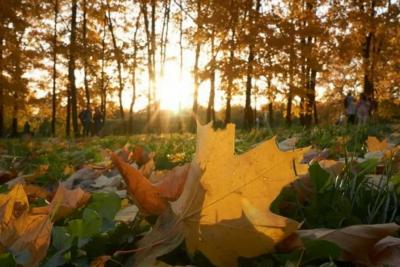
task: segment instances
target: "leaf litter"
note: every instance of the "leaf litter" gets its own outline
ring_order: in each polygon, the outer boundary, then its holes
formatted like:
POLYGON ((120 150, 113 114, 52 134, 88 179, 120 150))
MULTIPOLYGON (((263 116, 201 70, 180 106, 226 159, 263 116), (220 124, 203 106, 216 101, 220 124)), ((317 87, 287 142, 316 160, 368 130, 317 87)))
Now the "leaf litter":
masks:
MULTIPOLYGON (((77 210, 84 208, 87 215, 92 213, 86 207, 92 192, 119 192, 119 198, 126 201, 126 189, 133 199, 134 205, 127 203, 120 211, 108 217, 120 223, 135 224, 142 216, 158 215, 158 219, 147 234, 137 243, 132 263, 137 266, 167 266, 156 258, 172 251, 184 241, 190 255, 199 250, 216 266, 236 266, 238 257, 254 257, 276 250, 276 246, 291 240, 286 247, 295 250, 302 247, 303 238, 329 241, 338 245, 342 251, 340 259, 368 266, 397 266, 399 260, 396 256, 400 243, 394 235, 399 227, 395 224, 369 225, 356 225, 341 229, 322 229, 298 230, 301 224, 291 219, 273 213, 268 209, 284 187, 295 186, 298 176, 307 177, 307 165, 300 162, 317 163, 335 177, 345 170, 343 162, 328 159, 327 151, 308 153, 308 149, 295 149, 296 140, 288 140, 286 153, 279 149, 274 138, 259 144, 242 155, 235 155, 235 135, 234 126, 229 124, 226 130, 214 131, 210 125, 198 127, 196 151, 192 162, 174 168, 168 171, 156 171, 154 155, 137 146, 130 153, 127 147, 110 154, 114 167, 107 159, 101 164, 87 164, 79 169, 70 165, 64 168, 64 173, 71 176, 53 190, 31 184, 48 170, 44 164, 33 173, 16 175, 7 170, 0 173, 7 176, 11 190, 5 194, 0 194, 1 242, 4 251, 10 251, 18 263, 25 266, 38 266, 46 256, 50 245, 54 222, 67 219, 77 210), (45 206, 29 207, 37 198, 49 201, 45 206), (305 154, 309 158, 304 161, 305 154)), ((395 156, 398 151, 396 147, 369 137, 367 143, 370 152, 381 152, 395 156)), ((104 266, 113 256, 103 254, 92 261, 91 266, 104 266)), ((308 193, 314 194, 314 181, 308 181, 308 193)), ((117 250, 113 255, 125 254, 117 250)), ((101 213, 101 207, 93 207, 101 213)))

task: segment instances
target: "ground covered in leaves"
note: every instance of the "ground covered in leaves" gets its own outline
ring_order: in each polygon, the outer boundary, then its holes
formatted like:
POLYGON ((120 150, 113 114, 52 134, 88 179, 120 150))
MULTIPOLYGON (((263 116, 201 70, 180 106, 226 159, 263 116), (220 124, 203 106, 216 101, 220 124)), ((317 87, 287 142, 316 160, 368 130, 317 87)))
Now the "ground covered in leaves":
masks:
POLYGON ((312 128, 277 129, 273 132, 261 130, 235 133, 233 129, 215 132, 210 128, 201 128, 198 134, 143 135, 80 139, 76 140, 50 139, 0 140, 0 266, 168 266, 172 265, 219 266, 400 266, 400 240, 397 236, 398 227, 400 183, 399 126, 394 124, 383 125, 371 125, 367 128, 335 126, 312 128))

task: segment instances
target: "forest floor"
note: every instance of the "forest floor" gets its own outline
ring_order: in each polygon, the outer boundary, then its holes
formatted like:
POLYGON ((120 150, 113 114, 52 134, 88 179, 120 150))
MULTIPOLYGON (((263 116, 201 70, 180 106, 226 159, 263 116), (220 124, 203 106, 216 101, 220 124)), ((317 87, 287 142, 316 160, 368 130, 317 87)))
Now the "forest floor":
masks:
MULTIPOLYGON (((1 236, 0 266, 36 266, 120 266, 126 264, 138 250, 127 253, 122 251, 136 249, 137 243, 157 222, 157 216, 144 216, 138 208, 121 176, 108 156, 112 150, 152 181, 154 175, 159 177, 174 168, 191 162, 196 151, 196 134, 160 134, 82 138, 73 140, 55 138, 0 141, 0 232, 1 236), (31 226, 21 229, 20 222, 31 226)), ((291 151, 296 148, 312 147, 310 151, 304 154, 303 162, 310 165, 309 172, 304 176, 306 188, 294 185, 285 187, 270 207, 272 212, 300 222, 302 230, 312 230, 321 228, 342 229, 346 227, 382 224, 386 235, 380 235, 363 255, 344 247, 341 241, 303 239, 302 249, 288 249, 292 245, 279 244, 275 252, 249 258, 238 257, 238 266, 352 266, 357 263, 373 266, 384 266, 400 260, 395 258, 385 262, 380 255, 400 248, 400 239, 396 238, 396 231, 391 232, 386 229, 399 219, 400 211, 398 207, 400 194, 400 124, 372 124, 366 127, 350 126, 326 126, 307 129, 298 127, 268 130, 238 131, 235 140, 235 154, 242 154, 275 135, 280 150, 291 151), (379 252, 376 244, 391 235, 390 245, 380 245, 379 252)), ((197 252, 189 257, 183 241, 175 249, 157 259, 156 266, 182 265, 213 266, 205 253, 197 252)), ((367 241, 360 239, 360 244, 367 241)))

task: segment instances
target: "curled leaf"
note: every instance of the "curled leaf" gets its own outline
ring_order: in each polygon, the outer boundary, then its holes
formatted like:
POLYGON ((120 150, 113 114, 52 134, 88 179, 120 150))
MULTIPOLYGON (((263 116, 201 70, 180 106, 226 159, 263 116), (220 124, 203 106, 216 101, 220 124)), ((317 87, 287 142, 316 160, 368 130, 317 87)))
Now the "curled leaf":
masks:
POLYGON ((139 208, 142 213, 147 214, 152 214, 159 215, 166 209, 168 205, 168 201, 162 197, 160 189, 150 183, 148 179, 146 178, 137 170, 124 161, 117 155, 115 153, 111 153, 111 158, 113 162, 120 172, 126 183, 129 191, 136 201, 139 208))

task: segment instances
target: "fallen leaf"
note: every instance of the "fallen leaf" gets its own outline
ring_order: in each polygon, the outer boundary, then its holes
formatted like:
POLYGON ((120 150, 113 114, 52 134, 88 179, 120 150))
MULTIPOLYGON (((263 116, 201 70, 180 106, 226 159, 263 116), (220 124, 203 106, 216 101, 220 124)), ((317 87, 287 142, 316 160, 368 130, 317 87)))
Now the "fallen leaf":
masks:
POLYGON ((127 185, 128 190, 135 200, 141 212, 145 214, 161 214, 167 207, 167 200, 161 196, 160 189, 151 184, 147 178, 143 176, 140 172, 131 166, 122 159, 114 153, 110 154, 112 160, 120 172, 125 181, 127 185))
POLYGON ((90 197, 90 193, 86 192, 79 188, 72 190, 67 189, 61 184, 60 184, 48 208, 49 210, 49 214, 54 217, 54 221, 67 217, 77 209, 85 205, 88 201, 90 197))
POLYGON ((7 194, 0 194, 0 237, 4 230, 12 225, 15 220, 20 217, 23 213, 29 209, 29 204, 27 196, 24 190, 23 185, 18 184, 12 188, 7 194))
POLYGON ((38 266, 40 262, 46 255, 50 242, 50 238, 53 225, 48 215, 32 215, 25 213, 14 221, 13 225, 0 235, 0 242, 3 247, 14 254, 18 263, 24 266, 38 266))
POLYGON ((69 165, 65 166, 65 167, 63 171, 63 174, 66 176, 68 176, 74 173, 75 171, 74 167, 70 165, 69 165))
POLYGON ((400 238, 396 238, 391 236, 388 236, 375 244, 371 258, 372 258, 372 262, 373 266, 378 267, 395 267, 400 266, 400 238))
POLYGON ((145 177, 148 178, 150 178, 152 174, 155 169, 155 162, 153 158, 154 158, 154 154, 149 155, 151 156, 149 160, 139 168, 139 172, 145 177))
POLYGON ((129 160, 131 160, 138 164, 140 166, 147 163, 151 158, 148 152, 146 152, 144 148, 141 146, 137 146, 133 149, 135 150, 131 152, 129 156, 129 160))
POLYGON ((279 149, 283 151, 290 151, 295 149, 296 147, 296 143, 298 142, 299 138, 297 137, 291 137, 293 138, 289 138, 282 141, 278 144, 279 149))
POLYGON ((12 171, 8 171, 0 169, 0 184, 1 184, 5 183, 9 181, 17 176, 17 174, 14 170, 12 171))
POLYGON ((233 124, 229 124, 226 130, 214 131, 210 124, 205 126, 198 126, 196 153, 189 170, 187 179, 182 193, 178 200, 171 203, 172 210, 168 215, 169 209, 158 220, 151 233, 144 238, 137 246, 145 248, 136 254, 136 266, 143 266, 143 261, 148 262, 176 247, 184 237, 189 253, 192 254, 197 250, 201 251, 212 263, 218 266, 237 266, 237 257, 254 257, 272 250, 275 244, 289 235, 297 229, 298 223, 292 220, 272 213, 269 209, 270 205, 279 194, 282 188, 294 180, 297 174, 305 173, 307 166, 297 165, 305 150, 300 149, 289 152, 283 152, 278 149, 274 138, 262 143, 253 149, 241 155, 234 155, 235 128, 233 124), (151 245, 160 243, 163 245, 151 245))
POLYGON ((382 152, 391 148, 390 144, 388 143, 386 139, 382 141, 381 141, 375 137, 371 136, 368 136, 366 143, 368 148, 368 151, 371 152, 382 151, 382 152))
POLYGON ((164 177, 159 182, 154 185, 159 188, 161 196, 169 201, 174 201, 178 199, 182 192, 190 169, 190 164, 184 164, 186 165, 176 167, 170 171, 166 173, 164 177))
POLYGON ((126 207, 118 211, 114 218, 115 221, 119 221, 121 222, 128 223, 133 222, 139 210, 137 206, 133 205, 126 207))
POLYGON ((48 190, 43 187, 42 187, 35 185, 29 184, 25 184, 23 185, 25 192, 29 198, 30 199, 34 199, 38 198, 45 199, 50 199, 52 195, 48 190))
POLYGON ((368 266, 377 266, 372 263, 374 259, 370 258, 376 253, 379 253, 379 249, 386 245, 378 246, 377 252, 375 252, 375 248, 379 241, 387 237, 396 233, 400 228, 397 224, 392 223, 390 224, 360 225, 355 225, 339 229, 321 229, 301 230, 297 231, 300 237, 305 238, 324 240, 332 242, 338 245, 342 250, 341 260, 348 261, 353 263, 362 264, 368 266))
POLYGON ((91 267, 104 267, 107 261, 109 261, 111 258, 111 256, 105 255, 101 256, 99 256, 95 258, 95 259, 91 261, 90 266, 91 267))

